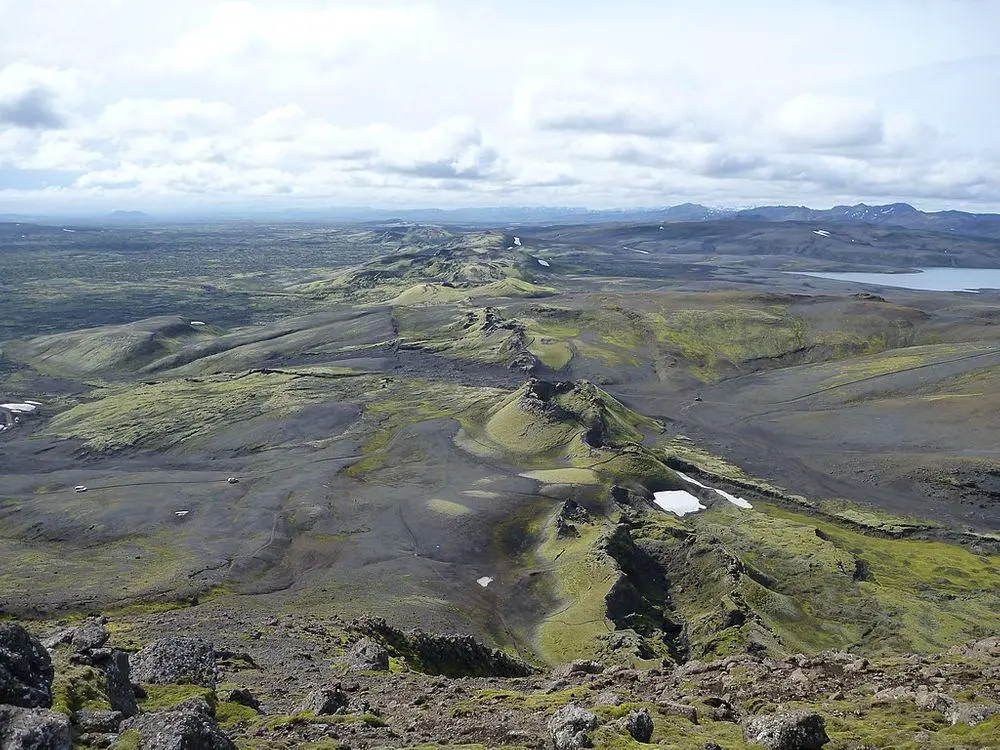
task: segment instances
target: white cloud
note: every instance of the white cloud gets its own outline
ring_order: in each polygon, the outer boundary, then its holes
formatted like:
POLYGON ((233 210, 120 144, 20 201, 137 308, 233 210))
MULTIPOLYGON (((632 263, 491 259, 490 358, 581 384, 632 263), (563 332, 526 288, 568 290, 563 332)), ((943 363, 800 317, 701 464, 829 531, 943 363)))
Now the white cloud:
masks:
POLYGON ((176 0, 168 5, 147 0, 33 1, 0 0, 0 92, 0 167, 26 172, 15 184, 44 184, 64 172, 63 187, 2 192, 4 199, 65 207, 75 201, 148 201, 152 212, 159 200, 205 206, 262 197, 352 203, 470 204, 495 202, 630 205, 690 200, 718 203, 903 199, 1000 207, 995 127, 994 89, 996 62, 940 62, 995 51, 991 19, 1000 24, 1000 7, 956 10, 951 2, 932 0, 916 15, 900 0, 862 6, 858 0, 812 6, 728 6, 724 15, 707 6, 619 0, 616 4, 484 0, 473 5, 453 0, 242 0, 176 0), (905 87, 877 87, 895 69, 922 66, 905 87), (946 89, 948 106, 934 106, 946 89))
POLYGON ((453 118, 440 122, 431 128, 421 132, 396 136, 386 142, 376 162, 381 169, 428 178, 456 178, 477 179, 489 176, 498 166, 499 156, 496 150, 485 144, 478 125, 470 118, 453 118))
POLYGON ((13 127, 38 130, 54 129, 64 127, 67 123, 66 108, 77 104, 88 82, 91 77, 81 71, 37 66, 23 61, 10 64, 0 70, 0 127, 13 127))
POLYGON ((226 132, 235 124, 235 108, 228 103, 203 101, 195 98, 160 100, 149 98, 127 98, 106 106, 97 119, 94 127, 97 132, 113 136, 127 133, 200 134, 226 132))
POLYGON ((295 90, 303 83, 314 85, 318 79, 326 84, 342 82, 349 67, 387 55, 413 54, 433 31, 434 12, 427 7, 329 3, 300 7, 293 3, 278 5, 243 1, 214 3, 204 23, 188 31, 148 60, 151 70, 172 75, 203 74, 226 78, 253 78, 257 84, 295 90))
POLYGON ((782 104, 774 115, 774 126, 777 134, 794 146, 819 149, 859 148, 876 146, 883 141, 885 130, 882 114, 874 103, 847 97, 810 94, 804 94, 782 104))

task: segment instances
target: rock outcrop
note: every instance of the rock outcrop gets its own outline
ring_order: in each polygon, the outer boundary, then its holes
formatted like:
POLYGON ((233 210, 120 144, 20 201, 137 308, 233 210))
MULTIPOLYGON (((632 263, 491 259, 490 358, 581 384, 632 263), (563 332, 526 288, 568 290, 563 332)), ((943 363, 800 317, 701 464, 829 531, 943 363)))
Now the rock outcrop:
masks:
POLYGON ((50 656, 40 641, 15 623, 0 623, 0 703, 27 708, 49 708, 52 704, 52 684, 54 672, 50 656))
POLYGON ((130 658, 131 680, 136 683, 164 684, 169 683, 187 683, 215 689, 217 678, 216 660, 212 645, 200 639, 181 636, 171 636, 156 641, 135 654, 130 658))
POLYGON ((71 731, 69 719, 63 714, 45 708, 27 708, 9 705, 0 705, 0 750, 71 750, 71 731))
POLYGON ((550 718, 547 725, 551 738, 556 750, 577 750, 591 746, 591 742, 587 733, 598 726, 598 719, 595 714, 577 705, 571 704, 556 711, 550 718))
POLYGON ((346 653, 344 660, 349 671, 389 671, 389 654, 386 648, 370 638, 365 637, 356 642, 346 653))
POLYGON ((766 750, 818 750, 830 741, 825 730, 825 722, 822 716, 817 713, 805 711, 798 711, 770 716, 760 716, 749 719, 743 725, 744 737, 748 743, 761 745, 766 750))
POLYGON ((130 677, 130 664, 128 654, 122 651, 112 651, 107 659, 98 662, 98 666, 103 670, 107 680, 107 692, 108 700, 112 709, 127 717, 135 716, 139 710, 130 677))
POLYGON ((426 673, 443 675, 451 677, 474 676, 523 677, 533 674, 536 670, 521 660, 497 649, 490 648, 470 635, 446 635, 430 634, 416 629, 405 633, 389 625, 383 619, 366 619, 358 622, 354 627, 360 632, 375 640, 383 643, 398 656, 405 658, 411 667, 426 673))
POLYGON ((322 688, 312 691, 298 708, 297 713, 304 712, 319 716, 345 713, 349 703, 348 695, 338 686, 330 688, 322 688))
POLYGON ((654 727, 652 719, 647 709, 632 711, 621 720, 619 726, 639 743, 648 743, 651 739, 654 727))
POLYGON ((142 750, 235 750, 236 746, 229 737, 217 727, 204 701, 186 701, 169 710, 139 715, 124 722, 122 726, 123 735, 130 733, 140 741, 142 750))
POLYGON ((88 622, 73 631, 70 641, 75 652, 78 653, 87 653, 104 646, 109 638, 109 633, 102 622, 94 620, 88 622))

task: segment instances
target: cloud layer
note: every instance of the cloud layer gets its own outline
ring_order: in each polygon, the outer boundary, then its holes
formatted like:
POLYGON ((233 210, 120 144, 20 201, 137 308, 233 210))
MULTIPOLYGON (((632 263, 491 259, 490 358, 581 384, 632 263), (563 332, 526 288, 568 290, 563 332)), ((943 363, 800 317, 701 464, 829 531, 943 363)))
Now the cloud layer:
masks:
POLYGON ((710 2, 683 10, 635 0, 609 4, 453 2, 179 1, 172 4, 95 0, 85 6, 65 0, 34 3, 0 2, 0 115, 0 209, 172 208, 270 204, 425 206, 544 204, 604 206, 659 205, 689 200, 717 204, 910 200, 922 206, 1000 210, 1000 157, 996 137, 1000 108, 991 93, 1000 85, 1000 58, 989 56, 1000 11, 985 4, 929 3, 918 19, 893 0, 872 7, 849 1, 803 9, 779 1, 748 13, 731 4, 710 2), (875 46, 873 30, 887 24, 897 32, 875 46), (930 107, 927 97, 946 97, 948 106, 930 107))

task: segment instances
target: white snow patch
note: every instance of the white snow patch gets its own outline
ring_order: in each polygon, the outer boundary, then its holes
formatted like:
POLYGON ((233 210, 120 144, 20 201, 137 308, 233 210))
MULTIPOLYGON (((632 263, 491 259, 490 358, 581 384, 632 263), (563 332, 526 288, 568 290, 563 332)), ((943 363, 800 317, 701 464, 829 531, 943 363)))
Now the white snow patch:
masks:
POLYGON ((24 403, 27 404, 35 406, 41 406, 42 404, 43 403, 33 400, 24 399, 24 403))
POLYGON ((477 584, 484 588, 488 587, 494 580, 494 578, 488 576, 484 576, 477 579, 477 584))
POLYGON ((634 249, 633 248, 634 252, 643 254, 647 255, 651 254, 647 251, 646 251, 639 249, 634 249))
POLYGON ((697 497, 686 491, 682 490, 673 490, 669 491, 663 491, 654 493, 654 502, 657 506, 666 511, 672 512, 680 517, 703 509, 707 506, 702 505, 697 497))
POLYGON ((521 246, 521 241, 519 237, 515 236, 513 239, 513 242, 514 246, 521 246))
POLYGON ((6 409, 9 411, 17 413, 28 413, 33 412, 36 408, 36 404, 26 403, 6 403, 0 404, 0 408, 6 409))
POLYGON ((665 228, 662 226, 663 225, 659 226, 659 230, 663 230, 665 228))
POLYGON ((64 232, 71 233, 75 233, 76 230, 74 230, 66 228, 62 228, 63 233, 64 232))
POLYGON ((175 516, 179 517, 183 517, 189 514, 190 510, 179 510, 174 512, 175 516))
POLYGON ((813 230, 813 233, 820 236, 825 237, 831 237, 831 235, 829 231, 825 230, 813 230))
POLYGON ((194 327, 199 327, 204 326, 207 324, 203 321, 194 320, 190 321, 190 325, 194 327))
POLYGON ((724 498, 732 504, 745 509, 752 509, 752 504, 748 501, 742 498, 733 495, 720 489, 708 486, 693 478, 679 471, 674 472, 685 481, 695 485, 704 489, 708 489, 713 491, 724 498))
POLYGON ((550 267, 550 263, 542 259, 536 259, 539 264, 544 267, 550 267))

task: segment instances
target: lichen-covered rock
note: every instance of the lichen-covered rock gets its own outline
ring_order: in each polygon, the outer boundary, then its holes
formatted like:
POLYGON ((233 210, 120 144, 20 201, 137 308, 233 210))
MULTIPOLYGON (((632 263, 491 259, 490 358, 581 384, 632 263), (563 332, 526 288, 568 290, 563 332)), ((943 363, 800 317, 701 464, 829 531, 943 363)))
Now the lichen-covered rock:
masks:
POLYGON ((112 733, 117 731, 124 718, 121 712, 86 709, 82 709, 73 713, 70 720, 79 733, 112 733))
POLYGON ((679 716, 683 717, 696 725, 698 722, 698 712, 696 707, 676 702, 661 696, 656 702, 661 713, 679 716))
POLYGON ((386 648, 370 638, 366 637, 356 642, 348 651, 344 658, 345 663, 349 671, 389 671, 389 654, 386 648))
POLYGON ((112 709, 119 712, 127 718, 136 715, 139 710, 130 677, 130 666, 128 654, 121 651, 112 651, 109 658, 99 661, 98 666, 105 673, 107 680, 107 696, 112 709))
POLYGON ((54 672, 50 656, 40 641, 15 623, 0 623, 0 703, 27 708, 49 708, 52 704, 52 684, 54 672))
POLYGON ((162 684, 171 683, 187 683, 215 689, 217 678, 216 660, 212 645, 200 639, 181 636, 171 636, 156 641, 132 656, 130 660, 132 682, 162 684))
POLYGON ((814 712, 796 711, 777 715, 752 717, 744 722, 743 731, 746 741, 751 744, 759 744, 767 750, 818 750, 830 741, 825 730, 825 722, 822 716, 814 712))
POLYGON ((946 713, 956 705, 955 699, 948 695, 940 692, 927 690, 923 685, 919 687, 915 694, 915 702, 918 708, 925 711, 937 711, 942 713, 946 713))
POLYGON ((72 631, 71 641, 74 651, 81 654, 101 648, 109 640, 109 633, 102 622, 95 620, 90 620, 82 626, 72 631))
POLYGON ((38 708, 27 708, 9 705, 0 705, 0 750, 71 750, 71 734, 69 718, 64 715, 48 709, 38 708))
POLYGON ((307 712, 317 715, 331 715, 346 712, 350 700, 346 693, 338 685, 331 688, 322 688, 311 691, 296 712, 307 712))
POLYGON ((592 703, 595 706, 616 706, 621 705, 624 701, 620 695, 612 691, 604 691, 594 696, 592 703))
POLYGON ((577 750, 581 748, 590 747, 591 743, 586 733, 598 726, 598 718, 594 713, 574 704, 570 704, 560 709, 551 716, 547 725, 556 750, 577 750))
POLYGON ((1000 705, 991 705, 964 703, 956 703, 946 709, 945 716, 952 725, 963 724, 970 726, 975 726, 1000 713, 1000 705))
POLYGON ((887 704, 898 701, 905 700, 916 700, 916 693, 911 687, 903 685, 884 689, 877 692, 872 698, 873 704, 887 704))
POLYGON ((647 709, 633 710, 621 720, 620 724, 621 728, 629 734, 632 738, 641 743, 648 743, 652 737, 653 729, 653 721, 647 709))
POLYGON ((207 704, 203 701, 199 704, 186 702, 169 710, 152 713, 145 713, 127 720, 122 725, 123 731, 136 732, 140 736, 142 750, 235 750, 236 746, 229 737, 218 728, 207 710, 207 704))

